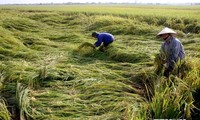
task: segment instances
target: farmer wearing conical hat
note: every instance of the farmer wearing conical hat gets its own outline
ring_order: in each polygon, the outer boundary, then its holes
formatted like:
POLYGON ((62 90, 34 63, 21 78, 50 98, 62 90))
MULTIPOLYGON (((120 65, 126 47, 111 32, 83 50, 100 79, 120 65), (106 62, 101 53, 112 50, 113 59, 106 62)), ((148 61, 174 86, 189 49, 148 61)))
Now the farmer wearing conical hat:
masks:
POLYGON ((177 33, 175 31, 169 28, 165 27, 164 29, 157 34, 157 36, 161 37, 164 41, 161 47, 161 52, 163 56, 164 54, 165 58, 163 62, 166 63, 166 67, 164 72, 164 76, 169 77, 170 74, 173 70, 175 66, 178 61, 183 59, 185 55, 184 49, 183 46, 180 41, 176 38, 173 36, 177 33))
POLYGON ((108 45, 112 43, 114 40, 114 36, 112 34, 108 33, 103 33, 94 32, 92 33, 92 37, 93 37, 98 40, 94 43, 94 47, 99 47, 100 46, 99 50, 103 52, 107 49, 108 45), (104 43, 103 44, 103 45, 100 44, 104 43))

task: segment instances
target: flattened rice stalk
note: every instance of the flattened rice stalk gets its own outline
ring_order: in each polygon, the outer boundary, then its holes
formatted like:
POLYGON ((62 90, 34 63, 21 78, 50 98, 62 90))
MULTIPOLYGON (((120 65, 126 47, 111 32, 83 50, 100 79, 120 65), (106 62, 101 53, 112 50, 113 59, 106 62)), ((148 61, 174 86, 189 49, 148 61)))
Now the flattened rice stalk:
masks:
POLYGON ((90 47, 95 48, 94 45, 88 42, 85 42, 79 46, 78 49, 79 50, 83 48, 84 47, 90 47))

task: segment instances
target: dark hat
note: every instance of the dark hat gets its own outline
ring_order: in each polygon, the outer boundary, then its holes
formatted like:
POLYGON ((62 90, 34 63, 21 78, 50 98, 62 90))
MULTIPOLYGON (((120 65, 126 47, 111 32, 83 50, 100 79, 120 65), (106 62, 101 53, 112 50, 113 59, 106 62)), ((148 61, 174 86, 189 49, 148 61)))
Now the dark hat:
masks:
POLYGON ((99 33, 97 32, 92 32, 92 37, 96 37, 99 33))

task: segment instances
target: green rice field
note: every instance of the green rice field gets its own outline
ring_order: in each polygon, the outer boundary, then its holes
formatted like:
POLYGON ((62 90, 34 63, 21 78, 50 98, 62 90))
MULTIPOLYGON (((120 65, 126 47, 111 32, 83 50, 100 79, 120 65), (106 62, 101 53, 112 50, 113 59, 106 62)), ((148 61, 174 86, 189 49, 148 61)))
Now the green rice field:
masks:
POLYGON ((0 120, 107 120, 142 120, 165 119, 175 119, 200 120, 200 102, 199 98, 200 84, 200 6, 196 6, 132 5, 120 4, 88 5, 1 5, 0 8, 0 120), (186 53, 185 63, 179 66, 180 70, 178 74, 176 70, 168 79, 163 76, 163 68, 160 67, 160 62, 158 58, 161 45, 163 40, 155 36, 165 27, 169 27, 175 30, 177 33, 176 37, 182 42, 186 53), (90 36, 93 31, 113 33, 115 40, 106 52, 102 52, 97 49, 93 49, 87 45, 79 49, 82 44, 88 42, 92 44, 96 41, 90 36))

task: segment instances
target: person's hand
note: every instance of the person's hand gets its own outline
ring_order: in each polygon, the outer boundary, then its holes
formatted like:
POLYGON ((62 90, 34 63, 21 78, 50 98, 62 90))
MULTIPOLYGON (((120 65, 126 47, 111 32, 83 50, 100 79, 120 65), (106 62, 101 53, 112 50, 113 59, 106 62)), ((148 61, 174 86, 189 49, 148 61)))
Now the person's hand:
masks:
POLYGON ((167 61, 163 59, 161 60, 161 64, 165 64, 167 61))
POLYGON ((103 46, 102 45, 99 49, 100 51, 105 52, 106 48, 103 46))
POLYGON ((90 46, 94 49, 97 47, 94 45, 90 46))

